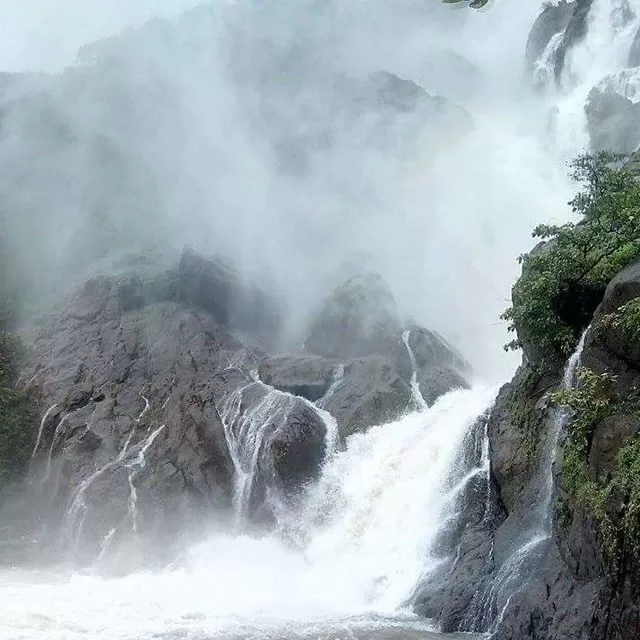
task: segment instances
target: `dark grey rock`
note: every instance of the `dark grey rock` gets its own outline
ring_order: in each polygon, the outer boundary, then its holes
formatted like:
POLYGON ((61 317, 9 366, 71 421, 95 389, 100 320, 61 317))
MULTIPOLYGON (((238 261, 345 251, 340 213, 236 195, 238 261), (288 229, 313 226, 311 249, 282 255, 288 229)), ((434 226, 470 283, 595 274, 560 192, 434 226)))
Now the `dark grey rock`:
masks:
POLYGON ((239 273, 219 259, 206 259, 191 250, 185 250, 182 255, 176 277, 177 296, 180 301, 204 310, 214 318, 218 324, 239 333, 249 336, 263 346, 272 346, 278 338, 281 322, 280 316, 275 304, 264 291, 255 285, 245 282, 239 273))
POLYGON ((368 274, 354 277, 341 284, 324 303, 312 320, 304 344, 307 351, 340 361, 375 354, 390 355, 395 359, 402 349, 402 343, 398 344, 398 339, 402 332, 402 326, 399 319, 396 301, 387 283, 377 274, 368 274))
POLYGON ((594 87, 589 93, 585 107, 588 128, 592 149, 596 151, 608 151, 617 153, 630 154, 640 145, 640 105, 621 95, 612 88, 606 87, 594 87))
POLYGON ((303 397, 311 401, 319 400, 326 394, 331 384, 337 366, 337 362, 318 356, 307 355, 293 356, 281 355, 283 356, 269 356, 262 360, 259 367, 259 376, 262 381, 282 391, 303 397))
POLYGON ((569 2, 562 0, 557 4, 547 4, 537 18, 530 30, 527 41, 525 52, 525 62, 530 71, 533 69, 533 65, 540 57, 554 35, 564 32, 567 28, 573 16, 576 6, 576 2, 569 2))
POLYGON ((342 439, 354 433, 364 431, 371 426, 395 420, 410 407, 411 391, 406 381, 401 378, 393 362, 381 355, 373 355, 348 361, 344 365, 344 376, 326 396, 318 401, 318 405, 331 413, 336 418, 342 439))

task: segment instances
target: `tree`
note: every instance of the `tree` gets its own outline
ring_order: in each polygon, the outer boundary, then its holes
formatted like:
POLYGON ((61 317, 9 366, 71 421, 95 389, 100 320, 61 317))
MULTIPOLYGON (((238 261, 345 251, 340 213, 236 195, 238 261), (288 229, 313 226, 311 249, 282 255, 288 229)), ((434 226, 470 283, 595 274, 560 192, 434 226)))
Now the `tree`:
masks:
POLYGON ((582 332, 587 326, 611 279, 630 264, 640 259, 640 185, 628 171, 619 168, 620 158, 604 153, 594 155, 582 155, 573 161, 573 178, 585 187, 570 203, 574 212, 580 216, 580 220, 562 225, 539 225, 532 234, 545 242, 531 253, 520 257, 523 268, 522 275, 513 289, 511 306, 501 317, 509 321, 509 331, 517 331, 518 338, 509 344, 507 348, 519 348, 524 343, 534 344, 539 351, 566 357, 572 352, 582 332))

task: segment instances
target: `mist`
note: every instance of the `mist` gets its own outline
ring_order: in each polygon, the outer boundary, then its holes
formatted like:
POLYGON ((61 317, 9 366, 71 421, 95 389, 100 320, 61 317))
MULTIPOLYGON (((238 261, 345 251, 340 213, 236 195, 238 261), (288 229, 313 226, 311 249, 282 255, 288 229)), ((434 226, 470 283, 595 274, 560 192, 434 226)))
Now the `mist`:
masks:
POLYGON ((484 13, 453 9, 433 0, 345 2, 248 2, 197 6, 176 0, 162 3, 79 3, 72 16, 44 2, 0 10, 0 22, 15 35, 0 48, 0 64, 8 71, 46 72, 5 77, 0 102, 0 168, 1 230, 23 290, 39 303, 63 294, 94 273, 113 270, 128 255, 145 254, 150 261, 170 262, 185 244, 203 252, 221 255, 281 300, 288 327, 284 342, 293 349, 313 309, 334 285, 356 271, 375 270, 388 279, 404 315, 447 336, 465 354, 481 377, 503 379, 518 360, 501 355, 508 335, 498 316, 509 303, 510 288, 519 270, 516 257, 531 246, 530 230, 538 223, 566 219, 572 187, 552 145, 545 143, 546 104, 530 90, 523 76, 522 57, 526 34, 539 8, 534 2, 527 10, 503 0, 484 13), (404 90, 418 107, 388 106, 404 90), (382 71, 408 82, 399 86, 382 71), (500 38, 495 37, 496 25, 505 25, 500 38))

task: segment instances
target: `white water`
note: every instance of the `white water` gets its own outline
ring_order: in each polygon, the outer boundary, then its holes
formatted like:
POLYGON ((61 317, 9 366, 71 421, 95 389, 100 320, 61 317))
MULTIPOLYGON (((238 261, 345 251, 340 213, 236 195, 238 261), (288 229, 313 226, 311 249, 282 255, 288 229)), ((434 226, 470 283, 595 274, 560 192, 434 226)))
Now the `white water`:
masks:
MULTIPOLYGON (((493 619, 493 630, 497 629, 510 603, 514 593, 524 588, 529 574, 535 566, 537 559, 544 549, 543 545, 552 537, 552 501, 554 490, 554 465, 558 455, 559 441, 568 419, 567 414, 561 407, 555 411, 543 445, 537 470, 541 483, 540 490, 531 509, 534 518, 529 531, 524 531, 522 541, 500 567, 476 614, 481 626, 486 629, 493 619), (502 605, 499 615, 494 619, 495 608, 502 601, 502 605)), ((573 389, 577 381, 577 372, 589 327, 583 333, 575 350, 566 363, 560 389, 567 391, 573 389)))
MULTIPOLYGON (((163 424, 149 435, 135 458, 130 462, 125 465, 128 471, 128 482, 130 491, 128 511, 131 524, 132 531, 137 532, 138 511, 137 510, 137 489, 134 482, 137 477, 146 467, 146 454, 159 434, 165 429, 165 425, 163 424)), ((137 423, 149 407, 149 403, 145 398, 146 404, 145 409, 138 419, 137 423)), ((126 450, 129 441, 126 442, 124 452, 126 455, 126 450)))
POLYGON ((626 67, 633 38, 640 25, 640 0, 594 0, 588 19, 588 30, 585 38, 579 45, 569 49, 565 60, 560 91, 554 99, 556 110, 556 142, 560 156, 564 158, 572 158, 579 150, 586 150, 589 144, 584 107, 588 94, 593 87, 599 85, 609 74, 616 74, 626 67), (633 14, 628 21, 623 23, 621 7, 627 4, 633 14))
MULTIPOLYGON (((361 626, 366 638, 379 627, 391 634, 395 624, 403 635, 418 630, 423 638, 427 627, 401 611, 417 580, 438 562, 428 552, 441 523, 456 505, 450 469, 471 426, 493 401, 496 389, 480 388, 450 392, 430 408, 349 438, 347 449, 329 456, 319 483, 310 493, 298 521, 299 549, 288 547, 274 535, 261 538, 217 534, 185 552, 176 564, 162 572, 133 574, 123 578, 108 579, 95 575, 4 572, 0 589, 1 639, 85 640, 141 640, 159 634, 162 638, 265 637, 297 637, 342 637, 339 630, 361 626)), ((140 461, 158 433, 156 429, 135 458, 140 461)), ((102 546, 109 546, 114 533, 108 533, 102 546)))
POLYGON ((412 371, 410 382, 412 396, 411 398, 415 409, 426 409, 428 405, 424 398, 420 389, 416 359, 409 342, 410 338, 410 331, 405 331, 402 336, 403 342, 409 355, 412 371))
POLYGON ((41 441, 45 425, 48 418, 51 413, 57 406, 57 404, 54 404, 48 408, 41 419, 35 445, 31 455, 32 460, 35 457, 41 441))
MULTIPOLYGON (((255 538, 219 534, 185 551, 179 563, 161 572, 133 573, 118 579, 93 574, 4 571, 0 576, 0 637, 4 640, 118 640, 278 637, 356 637, 359 628, 370 638, 373 629, 399 629, 398 637, 409 637, 413 628, 423 634, 425 626, 402 613, 402 606, 418 580, 439 562, 429 552, 442 522, 451 516, 456 496, 473 477, 489 470, 488 448, 483 448, 482 464, 454 484, 450 476, 462 442, 476 418, 491 403, 493 391, 478 389, 451 393, 430 408, 350 439, 345 452, 336 453, 334 444, 318 486, 310 494, 297 527, 301 549, 289 547, 276 537, 255 538)), ((477 337, 495 325, 498 312, 505 306, 506 289, 494 284, 497 275, 510 282, 518 271, 512 258, 529 245, 529 228, 544 216, 565 218, 566 185, 537 128, 538 111, 516 111, 524 99, 514 87, 470 106, 478 128, 457 148, 443 151, 427 176, 425 166, 416 167, 399 199, 398 245, 415 235, 425 239, 423 256, 417 256, 416 271, 403 272, 405 297, 414 299, 421 275, 461 283, 469 299, 448 295, 435 307, 439 322, 455 321, 456 329, 472 338, 465 347, 495 357, 477 337), (423 200, 425 184, 436 219, 402 219, 423 200), (443 262, 438 244, 444 239, 449 262, 443 262), (508 238, 513 255, 496 251, 508 238), (494 308, 478 303, 488 298, 495 299, 494 308), (452 187, 451 175, 460 176, 458 185, 452 187), (473 314, 476 305, 485 315, 473 314)), ((557 129, 559 158, 569 157, 586 145, 583 106, 587 91, 606 74, 617 70, 628 49, 629 31, 616 30, 600 17, 582 47, 570 54, 562 89, 548 100, 558 108, 557 129)), ((241 417, 243 389, 231 395, 222 416, 238 478, 236 500, 239 513, 247 509, 257 455, 269 415, 287 410, 272 398, 237 433, 228 428, 241 417)), ((519 54, 496 29, 501 20, 513 32, 506 7, 523 6, 507 0, 476 20, 482 26, 467 40, 480 65, 487 62, 487 85, 503 74, 505 60, 520 64, 519 54)), ((67 516, 75 535, 80 535, 87 507, 84 495, 95 480, 127 460, 134 427, 116 459, 105 464, 75 489, 67 516)), ((536 532, 501 569, 505 579, 518 573, 547 534, 536 532)), ((134 530, 137 494, 130 474, 130 513, 134 530)), ((100 561, 106 561, 116 531, 105 534, 100 561)), ((608 16, 612 1, 595 0, 596 16, 608 16)), ((130 464, 136 469, 145 463, 145 445, 130 464)), ((538 70, 546 73, 548 58, 538 70)), ((429 295, 423 304, 434 306, 429 295)), ((551 447, 553 461, 557 437, 551 447)), ((375 220, 367 223, 375 232, 375 220)))

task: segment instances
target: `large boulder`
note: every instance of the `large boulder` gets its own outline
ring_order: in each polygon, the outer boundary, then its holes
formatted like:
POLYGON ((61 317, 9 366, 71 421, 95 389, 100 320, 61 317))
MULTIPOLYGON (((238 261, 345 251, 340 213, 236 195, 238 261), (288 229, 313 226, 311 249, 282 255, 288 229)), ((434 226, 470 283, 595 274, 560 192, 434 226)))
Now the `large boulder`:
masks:
POLYGON ((412 323, 408 325, 401 320, 395 299, 387 282, 378 274, 372 273, 353 277, 343 283, 328 297, 312 319, 304 345, 306 350, 343 363, 350 359, 374 355, 384 356, 393 364, 404 381, 410 383, 415 372, 421 390, 427 402, 431 403, 441 395, 454 388, 467 386, 463 376, 469 372, 469 366, 461 355, 443 338, 437 334, 412 323))
MULTIPOLYGON (((242 450, 255 465, 249 470, 259 490, 247 489, 252 504, 247 516, 260 512, 273 491, 284 501, 317 475, 325 452, 326 426, 318 411, 307 401, 275 390, 251 378, 264 354, 246 344, 267 340, 263 328, 273 336, 273 307, 261 291, 253 289, 217 262, 186 251, 176 269, 138 271, 94 278, 22 332, 28 350, 19 381, 37 401, 41 420, 34 430, 34 451, 31 465, 32 509, 48 525, 43 533, 81 560, 93 560, 106 544, 113 552, 138 539, 155 540, 161 553, 171 553, 172 544, 187 530, 199 531, 205 518, 224 519, 237 507, 238 477, 244 478, 248 469, 239 467, 234 430, 262 412, 266 421, 258 441, 244 442, 242 450), (241 407, 232 421, 225 412, 230 397, 243 387, 241 407)), ((58 553, 60 546, 52 543, 49 549, 58 553)))
POLYGON ((275 389, 236 368, 218 373, 212 381, 213 394, 223 422, 236 472, 241 484, 236 506, 241 515, 256 521, 270 521, 279 509, 293 501, 304 486, 318 477, 326 453, 327 437, 327 423, 314 405, 302 398, 275 389))
MULTIPOLYGON (((596 151, 602 150, 626 154, 632 153, 640 144, 640 103, 637 101, 640 95, 633 95, 634 100, 626 96, 625 85, 629 84, 628 72, 624 72, 615 78, 610 78, 591 90, 588 96, 585 109, 590 140, 592 149, 596 151)), ((635 81, 637 86, 638 78, 636 73, 635 81)))
POLYGON ((376 354, 389 355, 394 361, 403 350, 402 344, 398 339, 402 332, 402 327, 395 299, 386 281, 379 274, 371 273, 351 278, 340 285, 327 299, 312 319, 304 344, 305 350, 330 358, 342 360, 376 354))
POLYGON ((318 401, 318 405, 331 413, 337 420, 341 437, 345 438, 356 432, 365 431, 368 427, 393 421, 410 408, 411 392, 408 384, 399 374, 393 362, 381 355, 373 355, 350 360, 342 365, 341 375, 337 377, 325 396, 318 401))

